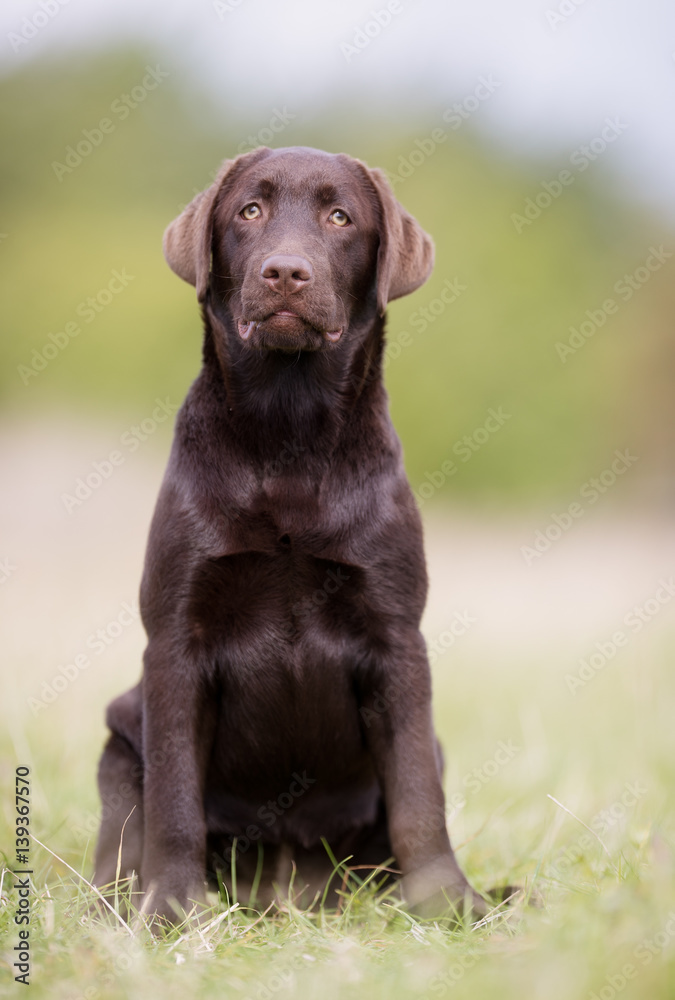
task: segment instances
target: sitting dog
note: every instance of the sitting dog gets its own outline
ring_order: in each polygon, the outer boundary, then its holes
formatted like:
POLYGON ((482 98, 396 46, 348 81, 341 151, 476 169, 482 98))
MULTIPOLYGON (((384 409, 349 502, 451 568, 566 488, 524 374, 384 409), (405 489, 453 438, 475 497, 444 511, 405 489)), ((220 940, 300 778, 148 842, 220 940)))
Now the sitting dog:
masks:
POLYGON ((427 588, 420 519, 404 470, 400 443, 391 424, 381 373, 386 305, 422 286, 433 268, 433 243, 395 198, 383 173, 349 157, 306 148, 258 149, 224 163, 217 178, 165 231, 164 252, 172 271, 195 287, 204 322, 203 366, 178 415, 171 455, 153 519, 141 588, 142 616, 148 639, 141 682, 108 706, 109 738, 99 768, 101 798, 123 802, 103 819, 97 849, 95 882, 101 887, 115 880, 119 853, 122 876, 138 877, 146 909, 172 919, 204 896, 206 879, 236 877, 238 895, 253 890, 259 904, 291 890, 297 903, 312 905, 335 869, 329 853, 353 866, 379 866, 394 858, 405 902, 423 912, 438 913, 454 905, 485 913, 485 901, 472 890, 456 861, 446 829, 441 754, 432 725, 430 672, 420 624, 427 588))

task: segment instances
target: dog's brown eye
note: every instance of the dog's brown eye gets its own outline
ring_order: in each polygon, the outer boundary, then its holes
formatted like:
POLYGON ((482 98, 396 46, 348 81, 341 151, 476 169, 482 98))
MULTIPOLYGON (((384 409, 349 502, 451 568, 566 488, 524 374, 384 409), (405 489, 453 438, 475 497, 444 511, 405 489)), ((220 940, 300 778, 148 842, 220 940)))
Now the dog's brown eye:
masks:
POLYGON ((339 209, 335 209, 329 216, 329 221, 339 227, 345 227, 350 223, 350 219, 345 212, 339 209))
POLYGON ((261 209, 259 205, 255 203, 251 203, 244 208, 240 213, 241 217, 247 220, 251 220, 256 218, 261 215, 261 209))

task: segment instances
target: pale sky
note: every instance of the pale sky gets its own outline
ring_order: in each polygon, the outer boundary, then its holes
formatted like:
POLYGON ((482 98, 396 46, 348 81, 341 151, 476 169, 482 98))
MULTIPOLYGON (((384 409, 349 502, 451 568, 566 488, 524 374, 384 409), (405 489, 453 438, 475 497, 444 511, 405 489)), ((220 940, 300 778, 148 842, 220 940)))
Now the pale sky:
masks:
POLYGON ((607 118, 618 119, 627 126, 606 156, 606 166, 617 173, 634 197, 665 208, 675 221, 675 6, 672 0, 497 0, 339 0, 121 0, 69 0, 62 8, 57 0, 4 0, 0 12, 0 64, 4 73, 28 60, 71 50, 88 51, 121 39, 145 41, 186 67, 215 99, 227 94, 257 126, 279 105, 306 110, 322 100, 358 96, 365 113, 372 112, 374 128, 384 107, 391 116, 401 104, 442 110, 474 93, 482 76, 499 84, 470 117, 475 127, 518 156, 568 155, 600 134, 607 118), (23 31, 34 35, 24 43, 15 39, 23 31), (48 18, 40 4, 59 12, 48 18), (24 18, 32 19, 38 27, 25 26, 24 18))

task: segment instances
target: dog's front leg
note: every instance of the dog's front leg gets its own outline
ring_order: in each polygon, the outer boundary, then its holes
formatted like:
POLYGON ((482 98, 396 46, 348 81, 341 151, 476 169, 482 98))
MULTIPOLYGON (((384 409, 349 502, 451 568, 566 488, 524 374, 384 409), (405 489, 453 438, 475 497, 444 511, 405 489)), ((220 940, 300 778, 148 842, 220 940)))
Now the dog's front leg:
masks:
POLYGON ((174 921, 181 916, 174 903, 189 911, 193 900, 204 900, 206 837, 204 806, 205 774, 212 743, 215 714, 213 699, 208 698, 198 664, 178 655, 169 645, 151 641, 144 656, 143 701, 144 816, 145 824, 141 884, 146 893, 145 909, 174 921))
POLYGON ((430 672, 422 638, 418 635, 403 643, 396 656, 380 661, 362 691, 362 715, 367 740, 384 793, 391 847, 397 863, 403 874, 401 884, 405 901, 424 915, 439 915, 453 907, 460 913, 464 912, 467 904, 475 915, 486 913, 486 902, 473 890, 456 860, 447 831, 440 759, 432 722, 430 672))

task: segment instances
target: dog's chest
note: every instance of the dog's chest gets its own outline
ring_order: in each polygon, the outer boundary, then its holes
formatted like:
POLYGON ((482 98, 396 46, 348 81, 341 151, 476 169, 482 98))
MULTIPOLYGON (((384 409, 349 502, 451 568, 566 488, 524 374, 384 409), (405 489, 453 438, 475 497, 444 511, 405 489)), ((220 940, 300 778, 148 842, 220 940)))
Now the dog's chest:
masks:
POLYGON ((204 562, 195 571, 191 581, 187 612, 193 638, 220 663, 246 673, 264 668, 269 672, 296 668, 309 648, 359 646, 367 632, 368 608, 365 573, 356 567, 299 551, 291 535, 283 535, 268 549, 243 551, 204 562))
POLYGON ((354 673, 368 646, 364 572, 355 567, 298 553, 292 542, 273 552, 248 551, 205 563, 192 586, 190 616, 193 632, 222 694, 218 730, 228 738, 218 752, 221 767, 229 773, 230 746, 247 747, 247 760, 260 758, 267 761, 266 770, 288 772, 308 760, 321 761, 321 772, 328 775, 338 759, 355 759, 361 752, 358 706, 355 698, 354 673))

